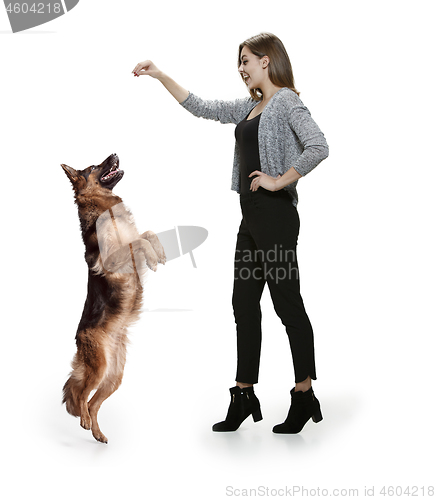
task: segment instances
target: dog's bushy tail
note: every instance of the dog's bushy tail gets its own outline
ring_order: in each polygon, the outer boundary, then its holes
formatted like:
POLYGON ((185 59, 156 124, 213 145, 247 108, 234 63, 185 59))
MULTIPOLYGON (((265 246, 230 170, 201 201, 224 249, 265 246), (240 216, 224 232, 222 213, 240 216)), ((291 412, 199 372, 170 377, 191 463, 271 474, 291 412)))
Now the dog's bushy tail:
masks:
POLYGON ((80 389, 80 383, 71 374, 69 378, 65 384, 63 388, 63 398, 62 403, 66 403, 66 409, 69 414, 73 416, 77 417, 81 415, 78 397, 80 389))

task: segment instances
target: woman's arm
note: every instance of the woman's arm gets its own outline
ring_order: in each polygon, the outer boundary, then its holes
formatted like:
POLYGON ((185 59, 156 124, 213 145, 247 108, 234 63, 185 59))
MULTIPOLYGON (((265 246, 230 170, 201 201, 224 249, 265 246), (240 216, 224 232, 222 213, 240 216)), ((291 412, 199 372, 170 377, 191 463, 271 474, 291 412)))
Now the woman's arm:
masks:
POLYGON ((204 100, 197 96, 191 93, 190 92, 188 98, 180 104, 195 116, 217 121, 224 124, 229 123, 237 124, 247 116, 248 114, 258 103, 250 98, 237 99, 233 101, 213 100, 204 100))
POLYGON ((302 152, 292 165, 287 165, 288 169, 283 175, 275 178, 259 171, 251 172, 250 177, 257 175, 253 180, 250 186, 251 190, 256 191, 259 186, 272 191, 277 191, 294 182, 311 171, 322 161, 329 156, 329 148, 323 133, 312 117, 308 109, 301 101, 295 102, 295 95, 292 101, 288 99, 283 95, 282 101, 277 101, 277 105, 282 106, 286 113, 289 125, 304 148, 302 152))
POLYGON ((233 101, 211 100, 204 100, 191 93, 178 84, 171 78, 156 67, 152 61, 147 60, 137 64, 132 72, 136 76, 146 75, 158 79, 180 104, 187 110, 198 117, 219 121, 222 123, 239 123, 258 103, 250 98, 240 99, 233 101))
POLYGON ((180 103, 186 100, 189 94, 190 93, 171 78, 156 67, 152 61, 147 60, 137 64, 132 72, 136 76, 147 75, 159 80, 175 99, 180 103))
POLYGON ((167 75, 162 73, 157 78, 179 103, 181 103, 186 100, 190 93, 167 75))
POLYGON ((317 124, 313 119, 307 107, 301 104, 301 105, 292 106, 289 111, 289 124, 303 146, 304 150, 298 158, 293 166, 297 172, 304 176, 314 169, 319 163, 328 157, 329 153, 329 148, 324 135, 317 124))
POLYGON ((255 175, 258 176, 254 178, 250 186, 250 190, 255 191, 261 186, 265 189, 272 191, 276 191, 281 189, 297 180, 302 177, 292 166, 283 176, 279 176, 275 178, 266 174, 266 173, 257 170, 252 172, 249 176, 250 177, 255 175))

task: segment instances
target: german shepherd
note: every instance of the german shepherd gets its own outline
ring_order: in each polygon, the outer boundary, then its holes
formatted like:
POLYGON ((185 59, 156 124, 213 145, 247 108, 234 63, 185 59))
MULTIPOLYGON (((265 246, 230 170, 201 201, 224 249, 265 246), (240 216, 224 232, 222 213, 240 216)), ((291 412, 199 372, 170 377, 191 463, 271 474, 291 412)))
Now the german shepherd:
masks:
POLYGON ((97 415, 102 403, 117 390, 122 380, 126 358, 127 328, 139 318, 142 301, 142 282, 148 267, 156 272, 158 262, 164 264, 166 259, 164 250, 156 235, 151 230, 139 235, 131 213, 124 205, 121 198, 113 194, 112 190, 125 174, 119 167, 119 157, 113 153, 99 165, 77 171, 66 165, 61 165, 72 184, 78 209, 82 235, 85 246, 85 257, 88 267, 88 293, 76 336, 77 351, 72 362, 72 373, 63 388, 63 402, 71 415, 80 417, 80 425, 87 430, 91 429, 95 440, 105 443, 109 442, 98 426, 97 415), (88 398, 93 390, 97 390, 89 402, 88 398))

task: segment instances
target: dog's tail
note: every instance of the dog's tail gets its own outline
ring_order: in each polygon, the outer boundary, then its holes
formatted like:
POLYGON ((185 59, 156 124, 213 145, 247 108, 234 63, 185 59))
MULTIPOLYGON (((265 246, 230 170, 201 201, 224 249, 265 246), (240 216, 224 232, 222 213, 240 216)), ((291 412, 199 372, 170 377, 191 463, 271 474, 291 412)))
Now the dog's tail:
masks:
POLYGON ((74 375, 72 373, 69 378, 65 384, 63 388, 63 398, 62 403, 66 403, 66 408, 67 412, 73 416, 77 417, 81 415, 79 403, 78 398, 80 391, 80 382, 72 376, 74 375))

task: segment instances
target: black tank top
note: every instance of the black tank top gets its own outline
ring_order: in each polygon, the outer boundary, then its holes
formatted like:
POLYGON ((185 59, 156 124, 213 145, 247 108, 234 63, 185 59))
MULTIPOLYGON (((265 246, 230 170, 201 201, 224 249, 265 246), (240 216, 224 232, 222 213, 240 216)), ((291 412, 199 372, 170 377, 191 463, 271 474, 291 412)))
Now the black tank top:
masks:
POLYGON ((249 174, 256 170, 261 171, 259 152, 258 135, 258 130, 261 112, 259 115, 249 120, 247 120, 248 115, 236 126, 235 133, 236 140, 238 144, 240 153, 240 194, 246 194, 250 192, 250 185, 255 176, 248 178, 249 174))

